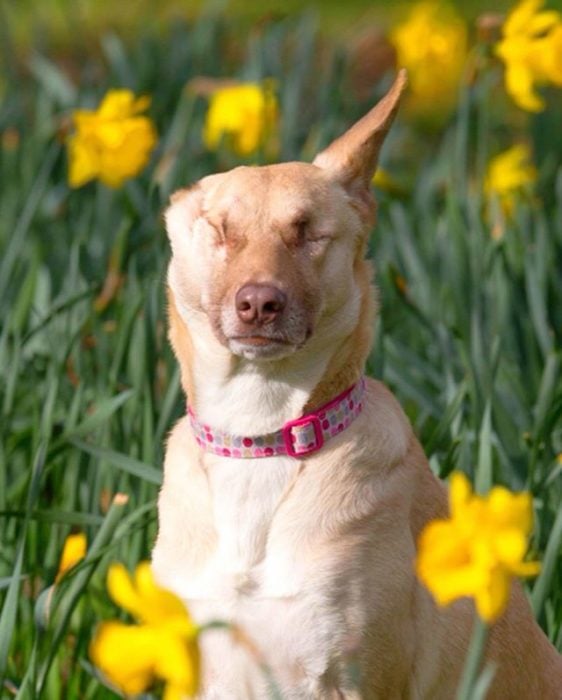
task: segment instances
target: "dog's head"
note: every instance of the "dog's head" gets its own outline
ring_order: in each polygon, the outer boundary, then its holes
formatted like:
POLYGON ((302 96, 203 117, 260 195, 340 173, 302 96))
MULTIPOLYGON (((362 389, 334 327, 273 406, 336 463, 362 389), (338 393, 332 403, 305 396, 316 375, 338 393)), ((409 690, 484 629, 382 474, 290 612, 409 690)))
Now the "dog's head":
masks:
POLYGON ((360 302, 356 273, 364 258, 367 238, 375 217, 375 206, 370 187, 382 143, 394 117, 407 79, 403 70, 386 96, 360 121, 315 158, 313 164, 289 163, 258 167, 239 167, 227 172, 206 177, 190 188, 175 193, 165 216, 173 254, 169 272, 169 284, 175 305, 181 317, 206 319, 217 340, 233 354, 252 360, 275 359, 286 356, 303 347, 313 335, 316 339, 329 336, 335 324, 340 328, 356 321, 360 302))

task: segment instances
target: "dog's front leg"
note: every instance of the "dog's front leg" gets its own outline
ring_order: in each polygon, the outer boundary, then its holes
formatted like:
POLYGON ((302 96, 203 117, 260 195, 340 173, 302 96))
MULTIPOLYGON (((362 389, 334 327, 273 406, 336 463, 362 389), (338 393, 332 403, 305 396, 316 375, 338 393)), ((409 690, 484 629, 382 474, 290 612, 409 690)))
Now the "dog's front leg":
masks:
MULTIPOLYGON (((356 637, 356 630, 351 629, 345 606, 334 606, 325 591, 320 588, 311 590, 308 594, 267 599, 250 599, 241 607, 239 619, 242 629, 252 630, 252 642, 259 651, 262 667, 266 669, 280 697, 289 700, 338 700, 342 699, 357 700, 361 697, 354 687, 353 658, 357 649, 349 640, 356 637)), ((262 697, 274 697, 270 694, 262 697)))
MULTIPOLYGON (((201 648, 203 663, 203 687, 197 700, 270 700, 275 697, 287 700, 361 700, 361 694, 354 688, 352 654, 346 655, 348 633, 345 619, 339 610, 326 615, 326 601, 294 598, 253 599, 249 597, 239 599, 231 609, 232 626, 230 630, 220 629, 206 631, 201 638, 201 648)), ((189 601, 190 609, 201 622, 211 618, 228 617, 216 610, 211 602, 189 601)))

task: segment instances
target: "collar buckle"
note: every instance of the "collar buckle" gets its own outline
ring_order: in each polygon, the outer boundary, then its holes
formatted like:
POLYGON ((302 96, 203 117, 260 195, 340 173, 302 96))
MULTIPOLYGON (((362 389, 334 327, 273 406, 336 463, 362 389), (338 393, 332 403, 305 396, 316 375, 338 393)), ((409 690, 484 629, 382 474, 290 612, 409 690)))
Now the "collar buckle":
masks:
POLYGON ((288 456, 295 457, 307 456, 321 449, 325 442, 322 428, 320 420, 317 415, 313 414, 288 422, 282 427, 282 434, 285 447, 288 456), (311 436, 315 439, 313 441, 309 440, 311 436), (309 433, 312 428, 313 436, 309 433))

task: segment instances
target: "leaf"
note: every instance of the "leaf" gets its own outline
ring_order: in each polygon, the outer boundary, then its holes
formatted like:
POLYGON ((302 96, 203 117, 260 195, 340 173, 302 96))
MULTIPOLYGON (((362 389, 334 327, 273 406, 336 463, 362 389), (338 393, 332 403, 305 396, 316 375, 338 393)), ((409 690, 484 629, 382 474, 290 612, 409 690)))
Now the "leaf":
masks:
POLYGON ((491 403, 488 399, 486 405, 479 435, 478 459, 475 476, 475 491, 480 494, 485 494, 489 492, 493 485, 492 460, 492 420, 491 403))
POLYGON ((162 475, 161 471, 150 465, 136 459, 109 449, 97 447, 76 439, 72 439, 71 442, 77 448, 91 455, 116 466, 123 471, 138 477, 156 485, 160 485, 162 480, 162 475))
POLYGON ((67 441, 88 435, 98 428, 106 423, 111 417, 127 400, 133 396, 134 390, 127 390, 113 397, 99 401, 94 412, 88 416, 79 424, 71 429, 63 435, 61 439, 67 441))
POLYGON ((45 461, 46 451, 46 443, 41 443, 37 450, 32 470, 26 505, 25 518, 20 533, 17 549, 17 553, 12 574, 0 615, 0 688, 2 686, 7 663, 9 649, 15 625, 20 584, 22 577, 23 558, 25 549, 27 531, 31 517, 31 511, 39 495, 39 488, 41 475, 45 461))
POLYGON ((54 615, 54 627, 53 636, 50 643, 48 656, 40 666, 37 688, 37 693, 40 698, 50 668, 56 655, 58 648, 66 633, 72 613, 85 589, 100 559, 100 554, 110 541, 121 519, 128 502, 128 497, 124 494, 116 494, 103 522, 80 565, 80 570, 73 575, 61 598, 56 597, 56 586, 50 602, 45 598, 41 599, 41 610, 38 614, 42 620, 50 620, 54 615), (47 602, 52 604, 47 608, 47 602))
POLYGON ((30 70, 32 74, 39 82, 47 94, 61 107, 69 108, 76 104, 77 98, 77 93, 75 88, 67 77, 58 66, 45 57, 38 53, 34 53, 31 57, 29 63, 30 70))
POLYGON ((542 612, 549 589, 552 584, 560 554, 562 547, 562 509, 559 508, 556 517, 555 521, 552 527, 543 559, 540 573, 534 585, 531 597, 531 601, 534 614, 538 618, 542 612))

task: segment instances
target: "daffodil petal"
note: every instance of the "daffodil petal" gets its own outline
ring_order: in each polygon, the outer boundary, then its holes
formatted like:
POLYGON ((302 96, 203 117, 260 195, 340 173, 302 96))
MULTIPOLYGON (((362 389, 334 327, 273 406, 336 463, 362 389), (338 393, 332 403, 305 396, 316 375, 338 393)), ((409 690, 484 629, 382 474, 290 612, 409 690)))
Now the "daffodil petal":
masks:
POLYGON ((488 581, 475 595, 475 603, 479 616, 485 621, 489 623, 494 622, 504 611, 507 605, 509 599, 511 586, 511 579, 500 567, 495 571, 490 573, 488 581))
POLYGON ((534 35, 538 35, 542 34, 550 29, 560 22, 560 14, 554 10, 541 12, 531 18, 529 25, 526 29, 526 31, 534 35))
POLYGON ((498 559, 507 567, 512 567, 517 565, 525 555, 527 548, 527 542, 526 533, 515 528, 508 529, 499 529, 494 535, 494 552, 498 559))
POLYGON ((143 562, 137 566, 135 574, 135 587, 139 597, 143 604, 138 618, 149 624, 173 627, 177 633, 193 638, 197 632, 197 627, 193 622, 185 605, 175 594, 159 586, 155 580, 150 564, 147 562, 143 562))
POLYGON ((197 687, 199 675, 199 652, 196 644, 187 642, 184 638, 172 633, 160 635, 158 652, 155 656, 155 671, 158 677, 163 678, 177 688, 181 688, 186 695, 193 695, 197 687))
POLYGON ((165 687, 162 698, 162 700, 185 700, 185 692, 183 688, 178 686, 171 683, 167 683, 165 687))
MULTIPOLYGON (((87 548, 87 539, 84 533, 70 534, 65 541, 57 575, 57 580, 61 578, 68 570, 74 566, 85 557, 87 548)), ((73 176, 78 177, 84 174, 75 172, 73 176)))
POLYGON ((110 681, 127 694, 134 695, 141 693, 151 685, 155 677, 154 670, 154 635, 150 629, 146 627, 128 626, 118 622, 106 622, 99 625, 95 636, 90 645, 90 657, 94 663, 110 681))
POLYGON ((541 562, 521 562, 513 566, 513 571, 514 575, 521 577, 535 577, 540 573, 541 569, 541 562))
MULTIPOLYGON (((498 527, 506 527, 515 526, 526 535, 531 531, 532 525, 532 500, 530 495, 525 493, 517 494, 513 494, 503 487, 496 487, 491 490, 488 499, 489 513, 498 527)), ((512 178, 513 187, 508 189, 515 189, 525 182, 524 173, 512 178)), ((523 163, 514 163, 515 168, 521 170, 523 163)), ((523 160, 525 157, 525 151, 521 155, 523 160)))
POLYGON ((143 608, 142 601, 135 587, 131 576, 122 563, 114 563, 109 568, 107 578, 107 588, 112 598, 116 604, 137 618, 141 617, 143 608))
POLYGON ((99 173, 99 160, 97 151, 87 139, 80 139, 75 135, 69 138, 67 143, 69 155, 69 166, 68 177, 69 185, 74 188, 80 187, 97 177, 99 173))
POLYGON ((100 118, 107 120, 117 120, 130 117, 134 114, 135 98, 132 92, 126 89, 114 89, 108 91, 102 101, 98 111, 100 118))
POLYGON ((539 8, 544 4, 544 0, 524 0, 511 10, 503 26, 503 32, 505 36, 511 36, 526 31, 533 17, 539 8))
POLYGON ((470 483, 465 475, 461 472, 456 472, 451 476, 449 496, 450 508, 452 514, 462 511, 465 506, 469 501, 471 492, 470 483))

